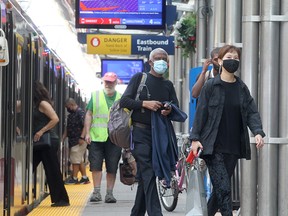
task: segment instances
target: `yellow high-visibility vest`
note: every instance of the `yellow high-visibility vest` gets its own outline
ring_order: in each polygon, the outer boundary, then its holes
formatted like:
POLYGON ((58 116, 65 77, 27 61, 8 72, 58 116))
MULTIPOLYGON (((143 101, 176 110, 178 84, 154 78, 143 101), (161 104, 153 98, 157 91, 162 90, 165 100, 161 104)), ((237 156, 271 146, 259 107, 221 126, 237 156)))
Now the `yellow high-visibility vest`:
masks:
MULTIPOLYGON (((108 135, 108 124, 107 126, 108 120, 109 110, 108 108, 103 90, 101 90, 92 93, 93 110, 92 114, 93 116, 90 131, 91 140, 97 142, 103 142, 107 141, 108 135)), ((121 95, 120 93, 116 92, 116 94, 115 101, 119 99, 120 99, 121 95)))

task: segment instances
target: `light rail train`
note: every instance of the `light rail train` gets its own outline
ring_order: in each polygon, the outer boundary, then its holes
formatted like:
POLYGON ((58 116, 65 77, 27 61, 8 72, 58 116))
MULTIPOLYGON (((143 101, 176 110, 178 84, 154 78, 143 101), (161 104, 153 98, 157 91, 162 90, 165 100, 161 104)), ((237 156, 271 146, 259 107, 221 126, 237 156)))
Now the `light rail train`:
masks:
MULTIPOLYGON (((44 37, 28 17, 18 12, 17 8, 10 8, 10 3, 4 4, 1 0, 1 28, 4 32, 8 43, 9 57, 9 65, 0 67, 0 102, 1 110, 0 117, 1 121, 0 130, 0 214, 5 215, 25 215, 48 195, 45 183, 45 176, 43 167, 40 165, 35 173, 32 172, 32 118, 33 80, 40 80, 46 86, 50 93, 54 103, 54 107, 58 115, 60 120, 55 129, 58 135, 61 137, 63 130, 65 119, 65 111, 64 102, 69 97, 73 97, 81 107, 84 103, 81 96, 81 92, 78 88, 77 83, 57 54, 48 48, 44 37), (17 101, 21 101, 21 110, 16 109, 17 101)), ((67 149, 62 145, 59 152, 59 157, 63 175, 67 175, 67 149)))

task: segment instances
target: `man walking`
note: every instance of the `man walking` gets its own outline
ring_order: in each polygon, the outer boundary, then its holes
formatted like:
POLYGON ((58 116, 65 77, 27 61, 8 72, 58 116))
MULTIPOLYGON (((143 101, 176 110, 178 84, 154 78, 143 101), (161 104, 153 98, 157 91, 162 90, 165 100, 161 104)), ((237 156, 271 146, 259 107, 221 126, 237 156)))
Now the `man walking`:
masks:
MULTIPOLYGON (((153 137, 152 128, 152 120, 154 114, 160 118, 164 119, 168 115, 173 113, 171 106, 162 105, 164 101, 171 101, 176 106, 178 106, 178 101, 174 87, 172 82, 164 78, 163 75, 168 71, 169 59, 167 52, 161 48, 157 48, 152 50, 149 57, 149 62, 151 69, 147 74, 147 78, 145 86, 140 93, 139 100, 135 100, 135 96, 142 77, 142 73, 135 74, 131 79, 121 99, 120 104, 121 107, 125 107, 131 110, 134 110, 132 115, 133 129, 133 139, 134 147, 132 153, 136 160, 137 166, 137 176, 139 180, 138 185, 137 192, 134 204, 130 216, 144 216, 146 213, 150 216, 162 216, 161 206, 159 200, 156 184, 156 170, 154 169, 153 162, 155 158, 151 158, 154 151, 152 137, 153 137)), ((161 145, 161 143, 153 143, 156 145, 161 145)), ((170 162, 165 160, 165 164, 170 162)))
POLYGON ((104 83, 104 89, 99 91, 93 92, 90 100, 87 106, 87 110, 84 125, 86 134, 85 139, 88 144, 89 154, 88 158, 90 163, 90 170, 92 174, 94 188, 94 192, 90 198, 90 202, 97 202, 102 201, 102 198, 100 190, 101 189, 102 171, 102 164, 105 159, 106 171, 106 176, 107 184, 105 200, 106 203, 115 203, 117 201, 113 195, 113 190, 115 183, 116 175, 121 154, 121 148, 113 144, 110 140, 108 136, 107 126, 109 110, 112 105, 114 101, 120 99, 121 94, 116 91, 115 88, 117 84, 117 75, 112 72, 107 72, 102 79, 104 83))
POLYGON ((89 179, 86 175, 86 170, 84 162, 84 157, 86 150, 87 144, 84 139, 84 130, 83 132, 84 124, 84 119, 85 113, 77 104, 73 98, 66 99, 65 107, 69 113, 67 120, 67 125, 65 128, 62 138, 63 141, 68 137, 69 148, 70 152, 69 156, 72 167, 72 176, 65 181, 65 184, 86 184, 90 183, 89 179), (77 177, 79 170, 82 176, 79 182, 77 177))

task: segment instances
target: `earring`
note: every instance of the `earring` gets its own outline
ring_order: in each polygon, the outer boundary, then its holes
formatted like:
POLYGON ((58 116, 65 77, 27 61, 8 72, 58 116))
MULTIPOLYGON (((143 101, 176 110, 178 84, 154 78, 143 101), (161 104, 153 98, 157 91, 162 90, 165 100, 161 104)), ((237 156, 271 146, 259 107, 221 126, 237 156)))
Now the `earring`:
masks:
POLYGON ((219 69, 218 73, 221 74, 222 70, 222 66, 223 65, 219 64, 219 69))

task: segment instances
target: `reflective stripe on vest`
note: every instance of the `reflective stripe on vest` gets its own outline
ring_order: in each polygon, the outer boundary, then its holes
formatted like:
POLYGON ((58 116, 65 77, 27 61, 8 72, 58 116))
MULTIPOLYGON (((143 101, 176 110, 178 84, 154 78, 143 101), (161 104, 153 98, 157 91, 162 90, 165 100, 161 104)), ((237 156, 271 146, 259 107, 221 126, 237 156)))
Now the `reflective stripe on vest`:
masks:
MULTIPOLYGON (((93 92, 92 97, 93 109, 92 113, 93 117, 91 126, 90 131, 91 140, 93 141, 100 142, 104 142, 107 140, 108 136, 108 132, 107 127, 109 110, 108 108, 103 90, 93 92)), ((115 100, 119 100, 121 96, 120 93, 116 92, 116 95, 115 100)))

